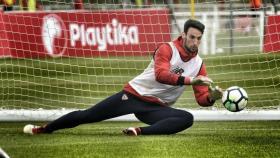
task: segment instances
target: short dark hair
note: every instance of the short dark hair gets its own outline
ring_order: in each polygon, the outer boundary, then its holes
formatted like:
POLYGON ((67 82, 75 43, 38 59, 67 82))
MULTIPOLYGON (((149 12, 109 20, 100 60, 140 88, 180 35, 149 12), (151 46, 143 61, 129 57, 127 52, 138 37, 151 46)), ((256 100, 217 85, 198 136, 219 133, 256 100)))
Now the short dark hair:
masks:
POLYGON ((184 25, 184 31, 186 34, 188 30, 191 26, 192 27, 197 29, 203 34, 205 28, 204 24, 203 24, 200 22, 196 20, 190 19, 186 21, 184 25))

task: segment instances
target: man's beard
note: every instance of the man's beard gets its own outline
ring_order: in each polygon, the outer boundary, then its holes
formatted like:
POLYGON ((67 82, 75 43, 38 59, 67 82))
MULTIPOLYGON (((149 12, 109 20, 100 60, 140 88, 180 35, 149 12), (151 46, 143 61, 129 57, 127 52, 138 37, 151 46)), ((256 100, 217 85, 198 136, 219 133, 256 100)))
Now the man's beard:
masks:
POLYGON ((186 46, 185 48, 186 48, 188 52, 192 54, 196 54, 198 51, 198 47, 195 46, 189 47, 186 46))

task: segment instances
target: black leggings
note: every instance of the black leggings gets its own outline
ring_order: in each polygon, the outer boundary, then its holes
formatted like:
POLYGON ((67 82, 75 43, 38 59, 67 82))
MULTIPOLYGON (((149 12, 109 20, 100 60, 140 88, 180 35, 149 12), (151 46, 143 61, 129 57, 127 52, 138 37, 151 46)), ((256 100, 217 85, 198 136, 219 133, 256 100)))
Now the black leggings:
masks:
POLYGON ((78 111, 71 112, 49 123, 45 128, 46 132, 50 133, 56 130, 67 128, 72 128, 81 124, 99 122, 108 119, 113 118, 124 115, 133 113, 139 120, 149 125, 145 127, 140 127, 141 131, 141 134, 147 135, 152 134, 173 134, 179 132, 193 125, 193 115, 186 111, 177 109, 148 102, 143 101, 131 95, 122 91, 106 99, 86 110, 78 111))

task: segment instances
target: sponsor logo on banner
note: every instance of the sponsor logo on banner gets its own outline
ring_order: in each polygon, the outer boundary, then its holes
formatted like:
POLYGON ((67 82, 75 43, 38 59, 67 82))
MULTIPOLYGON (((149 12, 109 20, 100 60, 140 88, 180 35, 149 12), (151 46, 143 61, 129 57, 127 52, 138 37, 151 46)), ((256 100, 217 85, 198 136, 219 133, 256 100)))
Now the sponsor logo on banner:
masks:
POLYGON ((50 56, 63 56, 66 47, 76 48, 83 47, 95 46, 98 51, 106 51, 109 45, 113 46, 116 45, 135 45, 139 44, 139 36, 138 27, 135 25, 128 26, 121 23, 115 18, 108 23, 103 26, 89 26, 85 24, 70 22, 67 27, 67 29, 62 19, 58 16, 54 14, 51 14, 44 16, 43 20, 42 29, 42 39, 45 49, 50 56), (67 46, 67 43, 70 40, 69 46, 67 46), (69 35, 67 35, 67 30, 69 30, 69 35))
POLYGON ((107 26, 97 27, 88 27, 86 28, 84 24, 79 24, 71 23, 69 27, 70 33, 70 38, 71 46, 74 47, 76 46, 76 43, 80 42, 82 46, 97 46, 98 51, 106 51, 108 45, 124 45, 135 44, 139 44, 139 38, 138 27, 136 26, 125 26, 122 24, 116 19, 112 19, 112 23, 111 24, 109 23, 105 25, 107 26))
POLYGON ((54 14, 50 14, 45 16, 44 15, 42 26, 42 38, 43 44, 45 49, 49 55, 54 57, 59 56, 61 56, 64 52, 67 46, 67 36, 66 27, 62 19, 58 16, 54 14))

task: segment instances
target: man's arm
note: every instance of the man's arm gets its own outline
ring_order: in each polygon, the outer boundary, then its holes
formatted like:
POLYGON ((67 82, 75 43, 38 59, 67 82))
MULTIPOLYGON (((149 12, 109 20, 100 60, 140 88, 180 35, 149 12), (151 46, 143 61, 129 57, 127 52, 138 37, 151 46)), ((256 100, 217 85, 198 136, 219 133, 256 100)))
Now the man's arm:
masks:
POLYGON ((162 44, 155 53, 154 58, 155 68, 154 66, 155 71, 155 75, 156 81, 157 81, 164 84, 173 85, 190 85, 191 79, 190 77, 181 76, 181 75, 174 73, 170 72, 170 61, 172 57, 172 51, 171 47, 167 44, 162 44))
MULTIPOLYGON (((212 83, 212 81, 207 84, 202 85, 200 84, 194 84, 193 82, 195 81, 192 81, 193 88, 193 89, 197 103, 201 106, 212 106, 216 100, 220 99, 221 98, 223 93, 221 88, 218 87, 212 88, 210 84, 212 83)), ((194 78, 193 80, 196 80, 197 78, 201 78, 205 77, 209 79, 210 80, 212 80, 205 76, 207 76, 206 68, 204 64, 202 64, 202 66, 198 74, 198 77, 194 78)), ((197 83, 199 82, 197 81, 196 81, 197 83)))
MULTIPOLYGON (((214 104, 214 100, 218 99, 217 98, 213 99, 209 93, 208 88, 212 82, 212 80, 207 77, 206 69, 204 64, 203 64, 197 77, 193 78, 186 76, 181 76, 181 75, 170 72, 170 61, 172 57, 172 50, 168 44, 162 44, 155 53, 154 57, 155 69, 155 75, 156 81, 157 81, 164 84, 175 85, 193 85, 193 89, 195 94, 196 99, 199 105, 204 106, 210 106, 214 104)), ((218 92, 219 94, 220 96, 220 92, 218 92)))
POLYGON ((155 71, 155 75, 156 81, 160 82, 160 83, 172 85, 177 85, 178 79, 180 75, 170 72, 170 61, 172 57, 172 51, 171 47, 167 44, 162 44, 157 50, 154 55, 154 59, 155 67, 154 66, 155 71))

